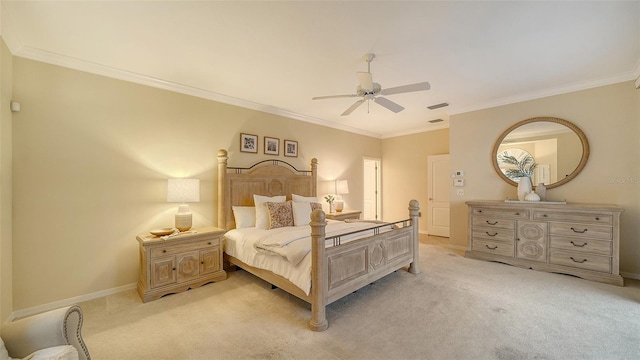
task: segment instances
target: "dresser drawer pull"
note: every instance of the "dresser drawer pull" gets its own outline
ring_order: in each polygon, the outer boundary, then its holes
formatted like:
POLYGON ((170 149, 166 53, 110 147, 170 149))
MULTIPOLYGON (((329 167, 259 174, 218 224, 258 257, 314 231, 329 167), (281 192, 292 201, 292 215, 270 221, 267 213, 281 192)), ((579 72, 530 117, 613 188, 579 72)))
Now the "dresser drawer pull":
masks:
POLYGON ((490 245, 485 244, 486 248, 490 249, 491 250, 495 250, 499 247, 497 245, 493 247, 488 246, 490 245))
POLYGON ((515 215, 518 216, 521 214, 518 212, 516 212, 515 215))
POLYGON ((492 234, 488 233, 490 232, 485 232, 488 236, 492 236, 493 237, 497 235, 499 233, 496 232, 492 234))
POLYGON ((572 257, 570 257, 571 260, 577 263, 583 263, 587 261, 587 259, 577 260, 572 257))
POLYGON ((587 243, 586 242, 581 245, 579 245, 575 243, 573 242, 575 241, 571 241, 571 244, 574 246, 579 247, 583 247, 587 245, 587 243))
POLYGON ((208 245, 211 245, 213 243, 209 242, 208 241, 208 245))
POLYGON ((546 214, 541 215, 544 217, 548 217, 548 215, 546 214))
POLYGON ((487 220, 486 223, 490 225, 494 225, 498 224, 498 221, 493 222, 493 223, 487 220))
POLYGON ((578 233, 584 233, 589 229, 585 229, 581 231, 575 229, 575 228, 572 227, 570 228, 573 232, 578 233))
POLYGON ((167 251, 168 250, 163 250, 163 253, 166 253, 167 251))

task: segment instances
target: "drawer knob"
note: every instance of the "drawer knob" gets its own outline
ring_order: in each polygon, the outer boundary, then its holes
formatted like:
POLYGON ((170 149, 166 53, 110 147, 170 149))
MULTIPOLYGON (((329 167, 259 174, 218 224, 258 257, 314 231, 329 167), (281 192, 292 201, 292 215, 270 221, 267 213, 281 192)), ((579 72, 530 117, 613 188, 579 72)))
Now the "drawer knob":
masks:
POLYGON ((487 220, 486 223, 490 225, 495 225, 499 222, 497 221, 493 222, 493 223, 487 220))
POLYGON ((208 245, 211 245, 213 243, 209 242, 208 241, 208 245))
POLYGON ((492 236, 492 237, 497 235, 499 233, 496 232, 492 234, 488 233, 490 232, 485 232, 488 236, 492 236))
POLYGON ((175 271, 177 269, 175 267, 171 270, 175 271))
POLYGON ((584 230, 580 231, 581 230, 576 230, 576 229, 572 227, 570 228, 573 232, 578 233, 585 233, 588 229, 585 228, 584 230))
POLYGON ((518 212, 517 212, 514 214, 518 216, 521 214, 518 212))
POLYGON ((491 250, 496 250, 498 246, 497 245, 493 247, 488 246, 490 245, 485 244, 486 248, 490 249, 491 250))
POLYGON ((548 215, 547 214, 543 214, 543 217, 547 217, 548 215))
POLYGON ((168 250, 163 250, 163 253, 166 253, 167 251, 168 250))
POLYGON ((575 241, 571 241, 571 244, 577 247, 583 247, 587 245, 587 243, 586 242, 581 245, 579 245, 575 243, 573 242, 575 241))
POLYGON ((597 217, 594 219, 598 221, 601 219, 598 217, 597 217))
POLYGON ((587 259, 577 260, 572 257, 570 257, 571 260, 577 263, 583 263, 587 261, 587 259))

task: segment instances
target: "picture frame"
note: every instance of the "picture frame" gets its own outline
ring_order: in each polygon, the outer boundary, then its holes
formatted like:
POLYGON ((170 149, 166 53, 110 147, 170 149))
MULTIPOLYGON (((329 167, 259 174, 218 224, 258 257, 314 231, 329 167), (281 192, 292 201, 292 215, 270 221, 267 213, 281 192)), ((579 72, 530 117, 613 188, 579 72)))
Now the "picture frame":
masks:
POLYGON ((265 136, 264 139, 264 154, 271 155, 279 155, 279 139, 277 138, 269 137, 265 136))
POLYGON ((285 138, 284 143, 284 155, 290 157, 297 157, 298 155, 298 142, 293 140, 286 140, 285 138))
POLYGON ((243 152, 254 153, 258 153, 258 136, 256 135, 241 133, 240 136, 240 151, 243 152))

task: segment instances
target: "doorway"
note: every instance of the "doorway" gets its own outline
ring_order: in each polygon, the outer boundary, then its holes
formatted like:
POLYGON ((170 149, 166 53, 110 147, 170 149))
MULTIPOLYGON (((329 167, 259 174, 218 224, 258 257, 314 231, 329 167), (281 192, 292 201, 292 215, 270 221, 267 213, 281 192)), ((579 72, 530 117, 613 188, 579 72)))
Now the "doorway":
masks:
POLYGON ((449 169, 449 154, 437 155, 428 156, 427 160, 428 164, 428 194, 427 217, 427 234, 444 237, 449 237, 450 210, 449 196, 451 181, 449 169))
POLYGON ((381 160, 376 158, 363 158, 363 210, 362 217, 366 220, 381 220, 382 216, 381 211, 381 164, 381 160))

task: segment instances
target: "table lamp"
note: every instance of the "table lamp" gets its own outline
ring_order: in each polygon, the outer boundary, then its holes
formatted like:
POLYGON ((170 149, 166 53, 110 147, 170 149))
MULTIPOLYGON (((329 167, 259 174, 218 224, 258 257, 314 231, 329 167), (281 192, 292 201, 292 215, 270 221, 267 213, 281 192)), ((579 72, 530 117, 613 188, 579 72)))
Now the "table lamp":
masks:
POLYGON ((177 202, 181 203, 178 208, 178 212, 175 216, 175 227, 182 232, 191 229, 192 225, 192 215, 187 202, 200 202, 200 192, 199 179, 168 179, 167 196, 167 202, 177 202))
POLYGON ((335 208, 336 212, 341 212, 344 208, 344 203, 340 195, 349 193, 348 182, 347 180, 336 180, 336 189, 337 199, 335 202, 335 208))

